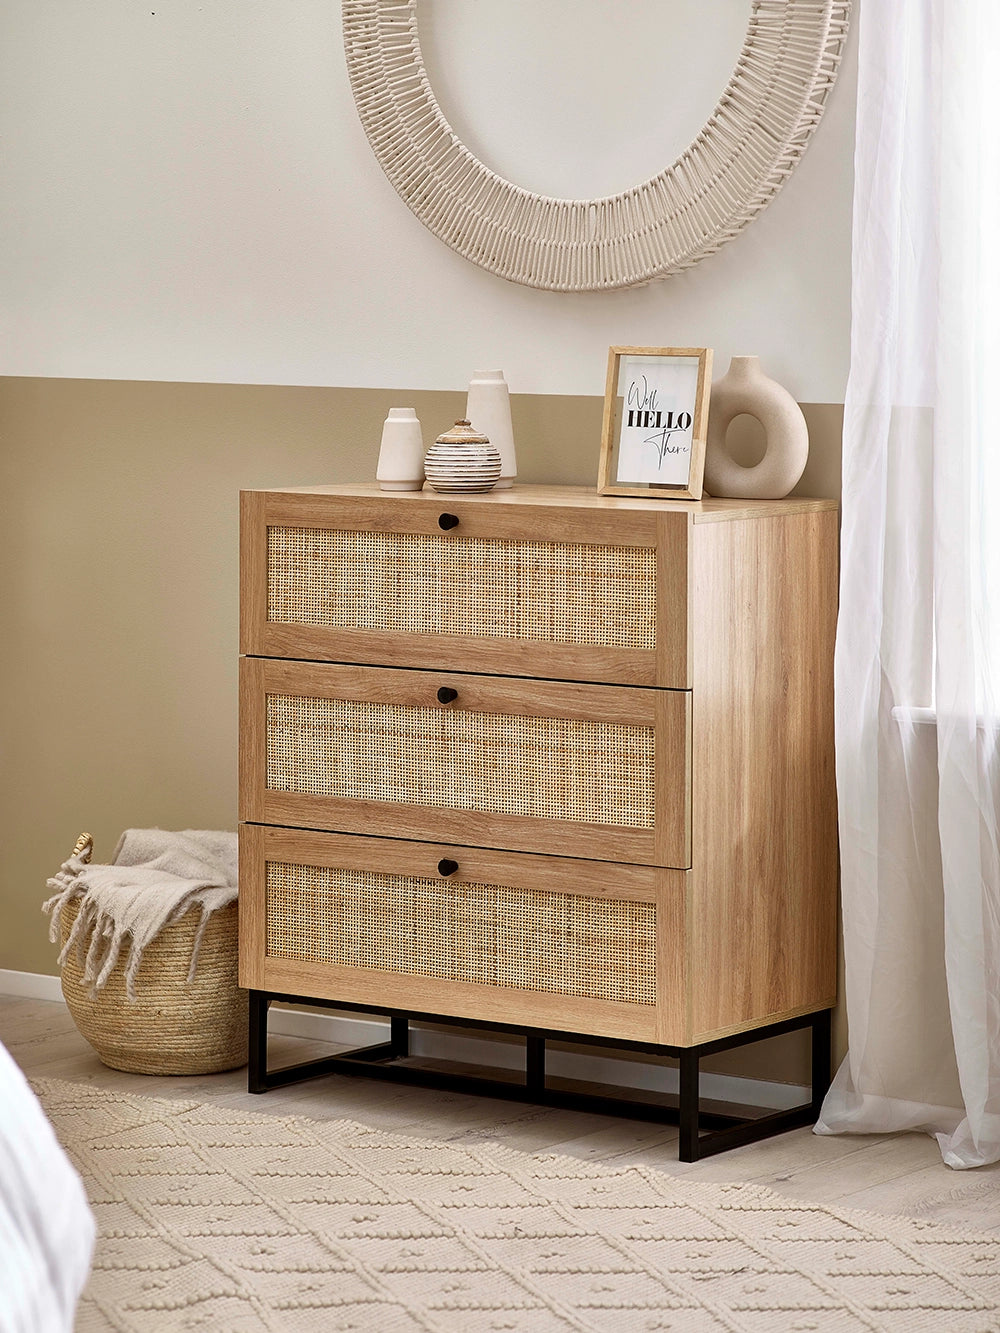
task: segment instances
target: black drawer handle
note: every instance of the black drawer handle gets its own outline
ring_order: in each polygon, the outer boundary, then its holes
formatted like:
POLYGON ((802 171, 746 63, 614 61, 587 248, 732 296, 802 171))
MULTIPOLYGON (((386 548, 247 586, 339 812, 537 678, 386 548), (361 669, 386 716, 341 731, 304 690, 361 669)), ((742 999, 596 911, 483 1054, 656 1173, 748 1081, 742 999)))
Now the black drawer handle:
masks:
POLYGON ((437 692, 437 698, 443 704, 448 704, 455 700, 458 696, 458 691, 454 688, 442 686, 437 692))
POLYGON ((441 875, 446 877, 455 874, 459 868, 458 863, 452 859, 444 858, 438 862, 438 870, 441 875))
POLYGON ((447 512, 441 514, 438 519, 439 527, 443 530, 448 531, 458 526, 460 519, 455 515, 447 512))

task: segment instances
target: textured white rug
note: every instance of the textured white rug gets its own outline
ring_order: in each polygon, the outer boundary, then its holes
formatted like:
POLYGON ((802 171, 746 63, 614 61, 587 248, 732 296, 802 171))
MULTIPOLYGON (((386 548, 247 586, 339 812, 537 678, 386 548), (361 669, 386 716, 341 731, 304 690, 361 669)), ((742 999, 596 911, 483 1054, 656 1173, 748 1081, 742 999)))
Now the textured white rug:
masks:
POLYGON ((943 1226, 786 1201, 763 1187, 698 1183, 640 1167, 614 1167, 566 1158, 403 1138, 353 1123, 230 1111, 194 1101, 152 1099, 43 1078, 32 1083, 87 1186, 100 1225, 95 1267, 81 1306, 78 1331, 255 1333, 346 1330, 553 1333, 557 1330, 674 1330, 678 1333, 825 1333, 884 1329, 894 1333, 993 1333, 1000 1328, 1000 1241, 943 1226))

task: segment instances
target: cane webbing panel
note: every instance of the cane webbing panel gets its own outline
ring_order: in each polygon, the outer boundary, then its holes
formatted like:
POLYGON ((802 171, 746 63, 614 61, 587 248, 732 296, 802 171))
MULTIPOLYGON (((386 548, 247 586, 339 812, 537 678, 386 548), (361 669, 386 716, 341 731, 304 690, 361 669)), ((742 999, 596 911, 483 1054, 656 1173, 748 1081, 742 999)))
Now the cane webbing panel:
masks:
POLYGON ((301 696, 267 695, 267 786, 269 790, 517 815, 638 828, 654 827, 654 729, 647 727, 549 717, 533 717, 301 696))
POLYGON ((655 645, 655 549, 407 534, 272 527, 268 529, 268 618, 270 622, 417 633, 435 633, 651 650, 655 645))
POLYGON ((484 883, 453 883, 420 877, 272 862, 267 864, 267 954, 271 957, 336 964, 524 990, 541 991, 653 1006, 656 1002, 655 949, 655 904, 531 890, 484 883))

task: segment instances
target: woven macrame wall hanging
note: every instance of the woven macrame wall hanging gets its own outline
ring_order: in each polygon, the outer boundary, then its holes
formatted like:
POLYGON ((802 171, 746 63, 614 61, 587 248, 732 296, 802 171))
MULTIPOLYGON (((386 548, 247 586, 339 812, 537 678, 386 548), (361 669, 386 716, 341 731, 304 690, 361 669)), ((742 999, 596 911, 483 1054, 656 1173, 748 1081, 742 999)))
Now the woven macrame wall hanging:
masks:
POLYGON ((465 258, 512 282, 555 291, 613 290, 640 285, 688 268, 736 236, 776 194, 799 161, 820 119, 837 73, 847 32, 852 0, 750 0, 748 28, 737 65, 706 125, 678 159, 658 174, 618 194, 592 199, 561 199, 533 193, 497 175, 464 146, 441 111, 424 67, 418 29, 417 0, 343 0, 343 25, 348 68, 357 109, 374 153, 396 191, 425 226, 465 258))

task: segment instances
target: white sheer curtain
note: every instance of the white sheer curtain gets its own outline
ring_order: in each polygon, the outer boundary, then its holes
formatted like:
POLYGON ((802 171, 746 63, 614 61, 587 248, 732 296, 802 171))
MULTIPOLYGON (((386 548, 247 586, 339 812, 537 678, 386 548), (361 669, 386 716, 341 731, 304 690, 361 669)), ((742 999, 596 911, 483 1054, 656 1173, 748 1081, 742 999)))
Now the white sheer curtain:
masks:
POLYGON ((1000 140, 996 89, 1000 67, 1000 0, 861 0, 851 370, 846 404, 841 603, 836 665, 838 770, 850 1050, 824 1105, 818 1133, 924 1130, 936 1136, 949 1166, 971 1167, 1000 1159, 1000 744, 1000 140))

